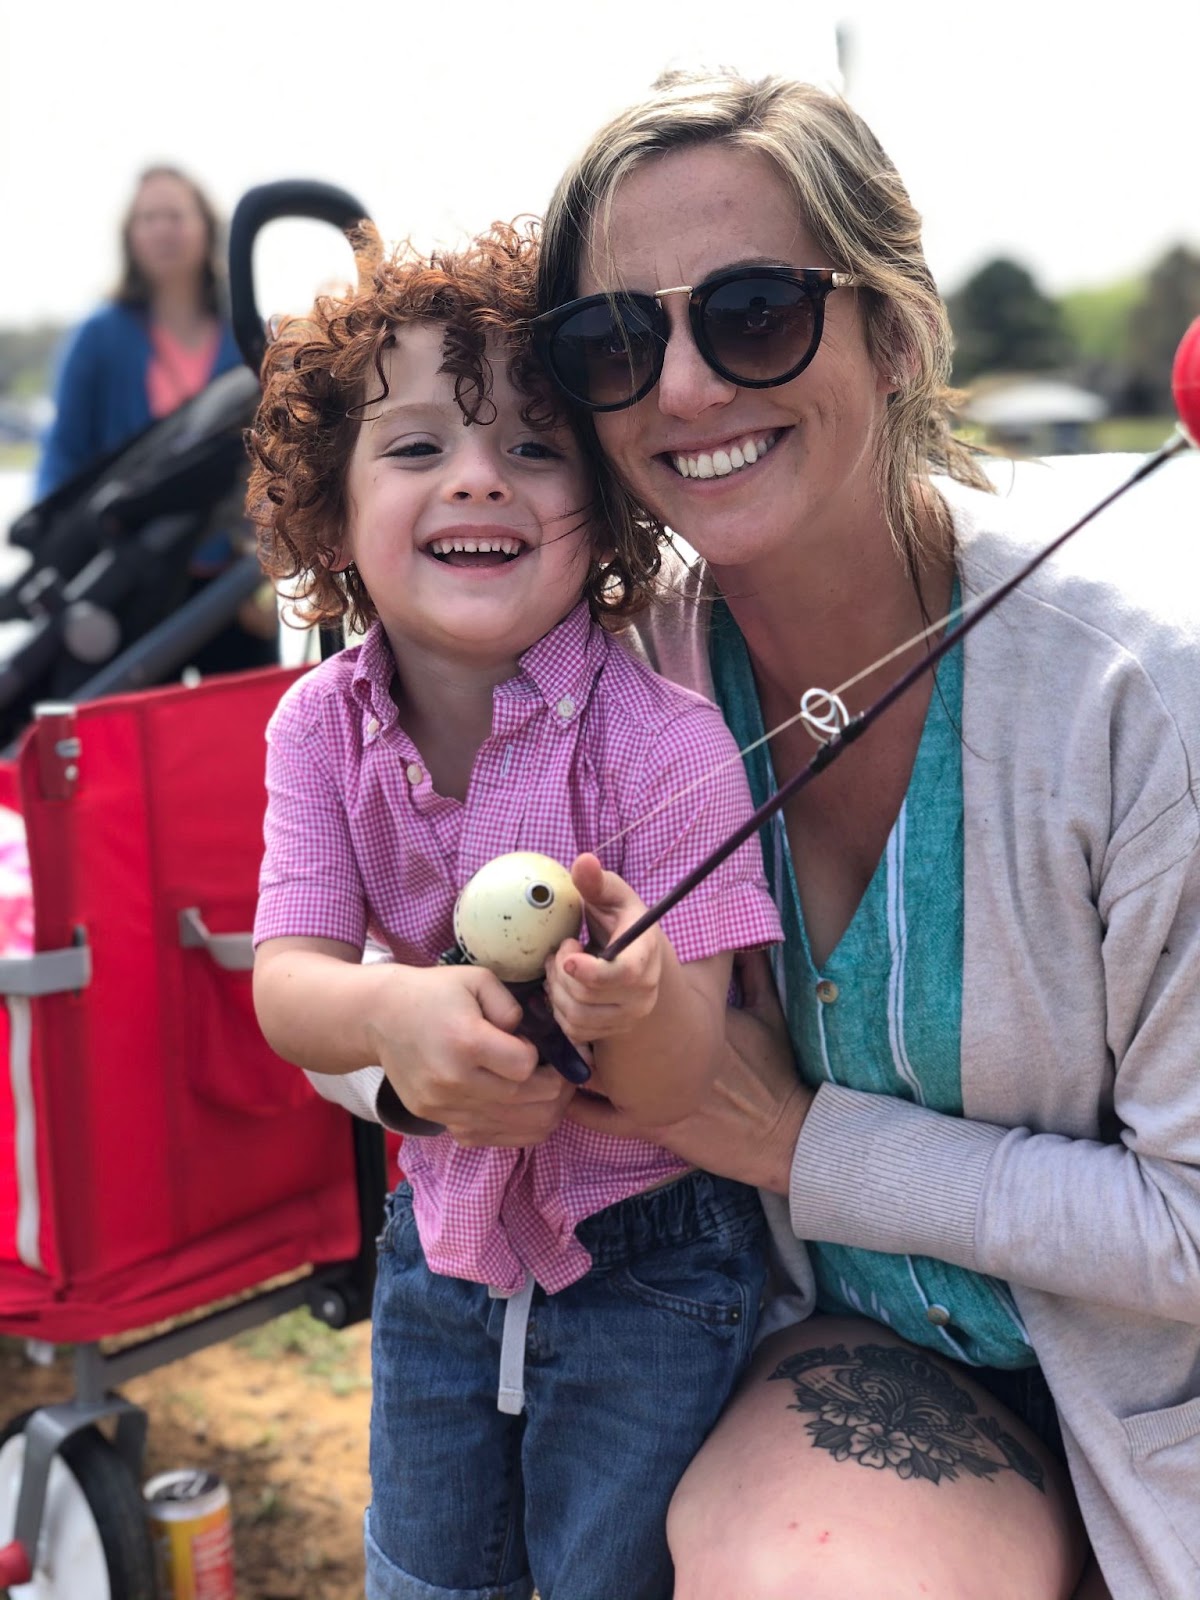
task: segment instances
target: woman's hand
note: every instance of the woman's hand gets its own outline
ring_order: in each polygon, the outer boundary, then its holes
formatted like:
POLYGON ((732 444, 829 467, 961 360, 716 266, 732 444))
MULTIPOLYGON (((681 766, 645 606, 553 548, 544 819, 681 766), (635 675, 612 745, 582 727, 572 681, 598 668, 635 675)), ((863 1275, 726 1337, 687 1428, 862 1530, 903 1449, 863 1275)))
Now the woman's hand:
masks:
POLYGON ((737 958, 743 993, 743 1008, 728 1010, 726 1017, 726 1049, 716 1080, 698 1109, 676 1122, 652 1127, 638 1122, 594 1096, 577 1095, 566 1111, 569 1119, 599 1131, 651 1139, 691 1164, 724 1176, 786 1195, 795 1147, 813 1094, 798 1080, 784 1018, 775 994, 768 958, 761 952, 747 952, 737 958))

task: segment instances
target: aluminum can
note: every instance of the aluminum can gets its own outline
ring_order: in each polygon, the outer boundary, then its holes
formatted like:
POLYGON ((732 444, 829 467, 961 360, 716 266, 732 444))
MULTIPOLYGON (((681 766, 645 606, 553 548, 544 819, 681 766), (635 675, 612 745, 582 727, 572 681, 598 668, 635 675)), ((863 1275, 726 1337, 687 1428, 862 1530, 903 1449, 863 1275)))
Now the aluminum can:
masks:
POLYGON ((227 1487, 215 1473, 197 1469, 181 1469, 158 1474, 145 1484, 143 1496, 156 1554, 160 1590, 164 1600, 236 1600, 230 1499, 227 1487))

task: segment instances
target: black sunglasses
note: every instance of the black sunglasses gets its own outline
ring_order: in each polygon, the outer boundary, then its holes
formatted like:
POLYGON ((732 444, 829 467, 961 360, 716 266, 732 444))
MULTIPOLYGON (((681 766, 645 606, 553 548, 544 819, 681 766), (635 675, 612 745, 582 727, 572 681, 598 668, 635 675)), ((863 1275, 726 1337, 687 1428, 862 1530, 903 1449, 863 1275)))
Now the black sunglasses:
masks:
POLYGON ((587 296, 558 307, 531 320, 535 346, 554 381, 571 400, 595 412, 624 410, 648 395, 661 376, 670 326, 661 302, 666 295, 687 294, 690 327, 699 352, 713 371, 739 387, 766 388, 782 385, 799 375, 815 357, 822 336, 826 296, 834 289, 857 286, 853 275, 829 269, 796 269, 768 266, 732 269, 713 276, 699 286, 683 285, 646 294, 623 291, 587 296))

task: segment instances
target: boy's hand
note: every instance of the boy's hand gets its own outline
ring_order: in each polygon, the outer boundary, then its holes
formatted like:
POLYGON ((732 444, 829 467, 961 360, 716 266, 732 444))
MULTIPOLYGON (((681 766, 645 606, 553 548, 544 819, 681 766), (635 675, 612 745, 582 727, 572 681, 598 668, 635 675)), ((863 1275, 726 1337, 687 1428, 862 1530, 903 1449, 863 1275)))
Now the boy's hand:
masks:
MULTIPOLYGON (((614 962, 603 961, 585 951, 576 939, 563 942, 547 966, 546 987, 557 1021, 573 1043, 584 1044, 621 1034, 651 1014, 657 1002, 662 974, 665 939, 657 925, 636 940, 614 962)), ((604 870, 594 854, 581 854, 572 867, 572 880, 584 901, 589 929, 597 945, 605 945, 635 922, 648 908, 619 875, 604 870)))
POLYGON ((522 1013, 518 1002, 489 970, 468 965, 396 970, 395 1009, 385 1005, 367 1025, 386 1076, 407 1112, 445 1127, 460 1144, 519 1147, 541 1143, 557 1126, 574 1091, 551 1067, 539 1068, 533 1045, 512 1035, 522 1013))

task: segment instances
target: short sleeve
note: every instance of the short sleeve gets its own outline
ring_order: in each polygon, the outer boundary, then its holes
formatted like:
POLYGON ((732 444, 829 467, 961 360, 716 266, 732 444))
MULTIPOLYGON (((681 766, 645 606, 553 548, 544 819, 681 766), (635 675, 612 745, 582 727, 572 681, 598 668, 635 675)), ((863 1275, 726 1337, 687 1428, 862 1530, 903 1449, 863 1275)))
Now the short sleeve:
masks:
POLYGON ((315 725, 302 714, 300 693, 309 680, 302 680, 284 697, 268 725, 266 767, 267 806, 264 824, 264 848, 254 933, 255 944, 275 937, 311 937, 337 940, 362 949, 368 928, 366 896, 352 843, 342 785, 337 781, 315 725))

